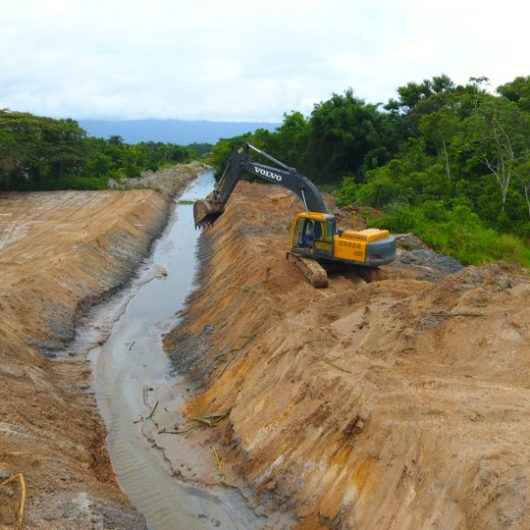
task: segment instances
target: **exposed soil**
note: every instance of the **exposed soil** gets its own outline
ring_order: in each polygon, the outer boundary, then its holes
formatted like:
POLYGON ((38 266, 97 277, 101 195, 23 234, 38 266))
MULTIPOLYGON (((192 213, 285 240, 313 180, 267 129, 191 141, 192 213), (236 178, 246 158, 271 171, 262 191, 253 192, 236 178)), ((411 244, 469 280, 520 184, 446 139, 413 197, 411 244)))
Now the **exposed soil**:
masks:
POLYGON ((530 528, 530 280, 525 272, 499 265, 459 269, 458 265, 411 250, 404 250, 396 264, 383 269, 379 280, 368 283, 352 272, 332 275, 329 289, 316 290, 306 283, 297 269, 286 260, 289 221, 301 206, 292 196, 266 186, 240 182, 223 216, 201 238, 203 266, 199 288, 190 299, 184 322, 165 338, 165 346, 177 365, 202 385, 187 407, 189 417, 230 411, 228 418, 210 433, 226 471, 244 475, 266 499, 273 498, 278 506, 295 509, 300 521, 297 530, 336 529, 382 530, 387 529, 489 530, 530 528))
POLYGON ((138 189, 151 189, 169 194, 175 194, 181 191, 181 184, 184 178, 185 181, 190 173, 197 174, 209 167, 199 161, 194 161, 190 163, 172 166, 156 171, 146 171, 138 178, 130 178, 120 182, 111 180, 108 186, 114 189, 121 189, 125 190, 138 189))
MULTIPOLYGON (((50 530, 101 529, 145 529, 145 521, 130 505, 117 486, 105 447, 105 434, 89 384, 90 368, 86 360, 73 356, 57 360, 55 352, 66 347, 74 336, 76 320, 87 307, 112 293, 129 279, 165 224, 170 208, 168 197, 151 190, 139 191, 11 193, 0 194, 0 480, 20 472, 24 474, 28 489, 25 519, 25 528, 50 530)), ((0 528, 12 528, 15 521, 14 510, 18 501, 18 486, 14 484, 0 489, 0 528)), ((196 170, 183 174, 175 191, 196 175, 196 170)))

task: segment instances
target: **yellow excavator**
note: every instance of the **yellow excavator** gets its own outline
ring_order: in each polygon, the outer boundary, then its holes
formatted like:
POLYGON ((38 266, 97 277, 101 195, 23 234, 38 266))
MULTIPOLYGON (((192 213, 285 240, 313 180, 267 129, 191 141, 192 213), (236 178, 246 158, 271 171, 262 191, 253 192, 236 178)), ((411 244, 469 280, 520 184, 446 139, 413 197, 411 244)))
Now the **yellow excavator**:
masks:
POLYGON ((195 226, 200 227, 211 225, 224 211, 225 206, 239 179, 246 174, 256 177, 274 185, 283 186, 296 194, 304 204, 305 211, 297 214, 291 224, 290 237, 290 249, 287 254, 288 259, 297 265, 311 284, 315 287, 328 287, 327 269, 339 264, 356 267, 362 275, 372 276, 379 266, 390 263, 395 259, 396 251, 395 238, 389 234, 388 230, 375 229, 353 230, 338 230, 335 216, 328 211, 320 192, 313 182, 293 168, 248 143, 242 147, 234 150, 230 156, 223 173, 214 190, 206 199, 195 202, 194 207, 195 226), (252 152, 264 157, 273 163, 274 167, 252 160, 252 152))

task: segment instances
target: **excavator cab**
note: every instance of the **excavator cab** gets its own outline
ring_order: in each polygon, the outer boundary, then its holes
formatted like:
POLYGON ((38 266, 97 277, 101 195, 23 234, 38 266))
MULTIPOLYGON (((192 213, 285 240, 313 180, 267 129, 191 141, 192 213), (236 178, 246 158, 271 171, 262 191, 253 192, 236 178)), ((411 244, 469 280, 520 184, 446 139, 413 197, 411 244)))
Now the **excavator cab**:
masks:
POLYGON ((297 215, 294 220, 291 233, 291 248, 300 254, 316 258, 319 257, 327 257, 331 258, 333 255, 333 236, 335 232, 335 220, 332 215, 314 212, 304 212, 297 215))

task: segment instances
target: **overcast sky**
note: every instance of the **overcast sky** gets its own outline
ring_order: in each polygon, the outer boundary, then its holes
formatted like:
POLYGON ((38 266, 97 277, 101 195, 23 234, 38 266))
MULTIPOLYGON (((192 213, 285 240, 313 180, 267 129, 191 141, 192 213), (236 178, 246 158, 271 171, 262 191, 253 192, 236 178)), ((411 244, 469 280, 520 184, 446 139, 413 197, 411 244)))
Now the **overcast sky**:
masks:
POLYGON ((443 73, 462 83, 472 76, 487 75, 494 86, 530 72, 530 2, 519 0, 375 0, 357 1, 335 0, 184 0, 0 0, 0 107, 48 115, 81 118, 163 118, 279 121, 285 111, 300 110, 308 114, 315 103, 351 86, 356 95, 372 102, 386 101, 401 84, 443 73))

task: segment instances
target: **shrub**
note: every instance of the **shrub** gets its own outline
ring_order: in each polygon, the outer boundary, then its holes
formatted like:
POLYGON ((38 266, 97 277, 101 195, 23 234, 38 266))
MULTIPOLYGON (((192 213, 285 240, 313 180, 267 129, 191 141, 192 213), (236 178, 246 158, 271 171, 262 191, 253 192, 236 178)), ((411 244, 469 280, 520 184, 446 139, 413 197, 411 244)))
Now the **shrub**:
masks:
POLYGON ((73 177, 64 177, 59 179, 47 180, 37 184, 34 182, 28 182, 17 187, 16 189, 20 191, 45 191, 68 190, 100 190, 107 189, 107 185, 108 179, 105 177, 90 177, 77 176, 73 177))
POLYGON ((357 186, 356 182, 355 177, 351 176, 344 176, 341 184, 336 193, 337 205, 340 207, 348 205, 356 202, 356 198, 357 186))
POLYGON ((502 234, 486 226, 467 204, 459 202, 451 206, 439 201, 428 201, 421 206, 395 205, 387 210, 383 216, 369 221, 369 226, 385 227, 394 232, 413 232, 436 251, 453 256, 466 265, 478 265, 493 261, 503 260, 517 263, 526 267, 530 267, 530 249, 521 238, 511 234, 502 234))

